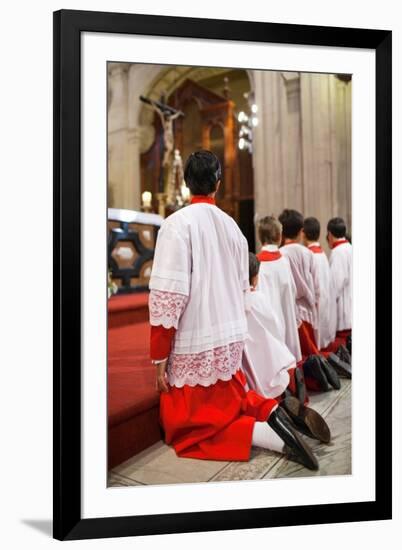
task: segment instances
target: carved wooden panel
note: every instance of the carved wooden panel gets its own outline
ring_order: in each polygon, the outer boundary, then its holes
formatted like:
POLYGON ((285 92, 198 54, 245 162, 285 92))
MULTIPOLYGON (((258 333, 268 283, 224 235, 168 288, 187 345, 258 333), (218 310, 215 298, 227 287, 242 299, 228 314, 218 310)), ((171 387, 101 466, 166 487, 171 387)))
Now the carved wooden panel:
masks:
POLYGON ((147 290, 150 277, 158 227, 144 224, 109 221, 108 224, 109 229, 108 250, 108 264, 112 274, 112 280, 118 285, 118 294, 142 291, 147 290))

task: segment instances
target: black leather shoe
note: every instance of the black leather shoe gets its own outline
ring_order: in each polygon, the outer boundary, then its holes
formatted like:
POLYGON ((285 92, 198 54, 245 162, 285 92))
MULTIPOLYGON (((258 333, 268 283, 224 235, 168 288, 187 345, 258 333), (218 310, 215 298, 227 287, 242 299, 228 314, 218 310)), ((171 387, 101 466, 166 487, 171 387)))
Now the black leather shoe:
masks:
POLYGON ((297 432, 285 410, 280 406, 271 413, 267 422, 270 427, 274 430, 284 443, 283 451, 289 460, 291 460, 301 464, 311 470, 318 470, 319 467, 318 462, 312 451, 297 432))
POLYGON ((320 414, 313 409, 304 405, 299 400, 292 396, 288 396, 279 403, 286 411, 293 422, 297 430, 310 437, 318 440, 324 443, 329 443, 331 437, 330 430, 327 424, 320 414))
POLYGON ((346 342, 346 347, 350 354, 351 356, 352 354, 352 336, 348 334, 346 342))
POLYGON ((351 379, 352 377, 352 373, 351 366, 345 362, 341 360, 338 356, 333 353, 332 353, 328 356, 327 360, 333 367, 339 375, 345 378, 351 379))
POLYGON ((336 371, 327 360, 323 356, 319 356, 319 360, 323 371, 329 383, 334 389, 339 390, 341 386, 340 380, 338 375, 336 371))
POLYGON ((342 345, 337 349, 336 354, 341 360, 351 365, 351 356, 348 350, 345 346, 342 345))
POLYGON ((292 394, 288 388, 286 388, 283 393, 282 395, 282 399, 284 399, 288 397, 292 396, 292 394))
POLYGON ((325 392, 330 390, 327 378, 323 371, 320 363, 319 356, 314 355, 310 355, 304 363, 303 365, 304 377, 313 379, 318 383, 320 390, 325 392))
POLYGON ((296 367, 295 372, 295 379, 296 391, 296 395, 299 401, 304 404, 304 403, 306 399, 306 388, 303 374, 302 369, 296 367))

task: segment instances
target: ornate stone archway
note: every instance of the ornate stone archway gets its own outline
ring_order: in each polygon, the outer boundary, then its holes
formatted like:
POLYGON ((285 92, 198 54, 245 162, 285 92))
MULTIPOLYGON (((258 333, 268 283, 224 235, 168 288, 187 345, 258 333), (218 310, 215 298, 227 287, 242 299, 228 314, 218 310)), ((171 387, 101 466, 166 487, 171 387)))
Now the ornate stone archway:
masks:
MULTIPOLYGON (((108 67, 109 82, 108 127, 108 143, 109 171, 108 178, 110 206, 139 210, 140 206, 140 153, 145 151, 152 143, 154 138, 152 122, 153 112, 142 105, 138 98, 141 94, 154 99, 159 99, 163 91, 168 95, 184 81, 189 78, 196 81, 226 73, 228 68, 213 68, 155 65, 127 63, 110 63, 108 67)), ((246 71, 251 85, 253 81, 252 71, 246 71)))

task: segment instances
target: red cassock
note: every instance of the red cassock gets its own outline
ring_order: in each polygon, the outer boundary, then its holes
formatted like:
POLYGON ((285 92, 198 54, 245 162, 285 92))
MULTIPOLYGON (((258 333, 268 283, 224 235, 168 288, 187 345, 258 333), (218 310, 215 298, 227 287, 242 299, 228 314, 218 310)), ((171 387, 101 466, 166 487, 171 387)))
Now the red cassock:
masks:
POLYGON ((288 240, 281 249, 282 253, 288 257, 296 289, 296 304, 298 311, 298 318, 302 321, 299 327, 299 337, 301 350, 303 357, 313 354, 318 354, 319 350, 317 346, 314 330, 318 325, 317 307, 319 300, 319 286, 318 273, 312 252, 305 247, 294 241, 288 240))
POLYGON ((353 330, 349 329, 347 330, 343 330, 337 331, 336 336, 335 342, 333 344, 334 351, 336 351, 340 345, 346 346, 348 336, 350 336, 353 330))
MULTIPOLYGON (((238 370, 230 380, 226 381, 219 380, 214 384, 207 386, 197 385, 193 386, 185 385, 183 387, 169 386, 169 392, 160 394, 160 421, 165 433, 165 442, 173 446, 178 456, 190 458, 229 461, 247 461, 250 457, 252 435, 255 421, 266 421, 274 407, 278 404, 276 400, 265 398, 254 391, 246 389, 246 380, 242 371, 238 370)), ((161 326, 151 326, 151 359, 161 359, 169 355, 175 329, 161 326)))
POLYGON ((168 393, 161 394, 160 405, 160 416, 162 425, 165 431, 166 443, 173 446, 178 456, 192 458, 231 461, 247 461, 250 457, 252 436, 255 420, 264 421, 268 418, 273 407, 277 404, 275 400, 263 398, 255 392, 245 389, 245 377, 241 371, 237 371, 230 381, 218 380, 213 386, 204 387, 199 385, 195 386, 172 387, 168 393))
POLYGON ((314 330, 311 324, 307 321, 303 321, 298 329, 301 350, 303 357, 306 357, 313 354, 319 354, 319 350, 316 343, 315 339, 314 330))
POLYGON ((247 242, 231 218, 218 209, 210 199, 204 198, 192 200, 192 205, 181 210, 165 220, 158 235, 150 284, 151 360, 168 359, 167 376, 169 391, 160 395, 160 421, 165 433, 166 443, 173 446, 179 457, 229 461, 244 461, 249 460, 255 421, 266 421, 277 403, 275 399, 265 398, 253 391, 246 390, 244 375, 240 369, 245 337, 246 320, 244 309, 244 291, 248 282, 248 251, 247 242), (225 254, 222 267, 218 268, 220 259, 215 251, 225 254), (221 300, 225 307, 218 305, 221 300))

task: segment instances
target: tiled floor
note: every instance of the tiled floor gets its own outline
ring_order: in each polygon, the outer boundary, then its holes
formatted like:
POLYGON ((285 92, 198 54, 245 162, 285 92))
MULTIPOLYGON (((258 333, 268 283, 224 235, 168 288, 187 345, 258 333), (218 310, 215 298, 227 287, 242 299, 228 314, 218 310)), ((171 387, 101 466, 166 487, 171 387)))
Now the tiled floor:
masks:
POLYGON ((343 379, 341 390, 311 396, 311 406, 323 415, 331 429, 332 439, 328 446, 308 438, 305 439, 313 449, 319 461, 320 471, 312 472, 297 464, 287 460, 277 453, 253 448, 250 462, 220 462, 178 458, 173 449, 160 442, 111 470, 108 477, 108 486, 112 487, 137 485, 205 482, 214 481, 247 480, 269 478, 351 474, 351 382, 343 379))

